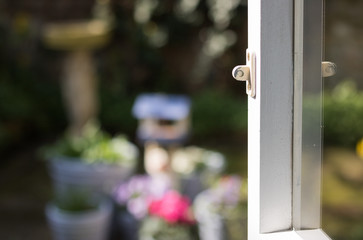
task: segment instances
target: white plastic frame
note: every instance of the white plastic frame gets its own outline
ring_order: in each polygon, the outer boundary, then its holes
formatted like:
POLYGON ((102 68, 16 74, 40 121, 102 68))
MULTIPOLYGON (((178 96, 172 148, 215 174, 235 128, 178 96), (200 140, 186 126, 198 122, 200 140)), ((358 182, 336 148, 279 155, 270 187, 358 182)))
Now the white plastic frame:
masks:
MULTIPOLYGON (((248 240, 326 240, 330 239, 320 228, 320 192, 313 209, 303 208, 304 194, 308 194, 309 189, 302 189, 298 180, 305 176, 295 174, 301 172, 301 158, 294 158, 298 152, 294 147, 295 137, 298 132, 294 126, 294 108, 299 108, 298 104, 294 103, 294 78, 302 78, 303 71, 294 69, 306 66, 296 65, 301 58, 294 59, 295 50, 299 50, 299 44, 305 44, 297 39, 304 35, 304 30, 295 35, 295 0, 248 0, 248 49, 256 54, 256 97, 248 100, 248 187, 248 240), (301 219, 314 219, 308 229, 301 226, 301 219)), ((315 182, 320 183, 319 175, 313 175, 315 182)), ((296 0, 296 4, 303 3, 305 0, 296 0)), ((304 22, 304 14, 300 17, 304 22)), ((305 53, 301 51, 296 55, 305 53)))

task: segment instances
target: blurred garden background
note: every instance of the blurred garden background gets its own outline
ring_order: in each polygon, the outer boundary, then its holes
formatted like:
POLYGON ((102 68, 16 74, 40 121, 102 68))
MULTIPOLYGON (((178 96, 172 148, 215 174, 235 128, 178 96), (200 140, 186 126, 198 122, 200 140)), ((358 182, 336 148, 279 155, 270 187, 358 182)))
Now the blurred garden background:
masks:
MULTIPOLYGON (((106 40, 95 49, 86 49, 92 61, 95 90, 91 98, 96 100, 90 111, 99 121, 103 130, 111 134, 124 133, 132 143, 138 144, 136 134, 138 121, 132 114, 132 107, 138 95, 148 92, 188 95, 191 101, 191 133, 186 145, 195 145, 222 153, 227 161, 226 173, 239 175, 246 181, 247 171, 247 98, 244 85, 232 78, 231 71, 235 65, 244 64, 247 45, 247 8, 245 0, 164 0, 113 0, 109 1, 83 0, 74 1, 68 0, 51 1, 43 0, 0 0, 0 217, 0 239, 50 239, 50 232, 46 224, 44 206, 52 198, 51 181, 47 171, 47 163, 39 149, 56 141, 71 127, 74 117, 67 107, 69 99, 65 96, 64 71, 70 55, 75 50, 54 47, 45 37, 51 23, 59 24, 94 18, 106 19, 112 23, 106 40), (107 8, 101 7, 107 3, 107 8)), ((325 14, 325 59, 337 63, 338 75, 324 80, 324 127, 323 228, 334 240, 354 240, 363 239, 363 143, 359 143, 363 137, 363 21, 362 16, 363 2, 356 0, 327 0, 325 14)), ((85 42, 78 47, 84 49, 85 42)))

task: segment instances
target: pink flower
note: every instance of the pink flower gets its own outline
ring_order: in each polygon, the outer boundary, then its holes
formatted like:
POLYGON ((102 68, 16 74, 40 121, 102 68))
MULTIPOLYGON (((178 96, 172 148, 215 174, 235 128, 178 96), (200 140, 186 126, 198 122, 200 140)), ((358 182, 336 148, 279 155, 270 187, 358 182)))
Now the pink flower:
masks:
POLYGON ((149 213, 152 215, 158 216, 170 223, 179 223, 177 222, 186 223, 195 223, 191 213, 190 208, 190 202, 188 198, 181 196, 178 192, 174 191, 169 191, 160 199, 152 201, 149 206, 149 213))

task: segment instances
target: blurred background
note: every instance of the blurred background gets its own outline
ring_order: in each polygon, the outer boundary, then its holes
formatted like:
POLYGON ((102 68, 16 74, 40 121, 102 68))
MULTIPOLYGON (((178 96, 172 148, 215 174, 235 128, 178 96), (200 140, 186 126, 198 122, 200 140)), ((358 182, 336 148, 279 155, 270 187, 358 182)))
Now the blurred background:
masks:
MULTIPOLYGON (((196 145, 222 153, 227 160, 226 173, 247 177, 247 98, 244 85, 231 78, 231 70, 236 65, 245 63, 245 50, 247 46, 247 8, 245 0, 181 0, 175 1, 143 0, 130 1, 122 0, 61 0, 57 1, 37 0, 0 0, 0 235, 0 239, 50 239, 50 231, 47 226, 43 208, 52 196, 52 188, 45 157, 39 153, 39 148, 53 143, 67 131, 77 134, 77 130, 90 118, 97 118, 102 128, 110 134, 124 133, 132 143, 138 144, 136 136, 138 121, 131 113, 137 96, 143 93, 150 92, 187 95, 191 101, 191 132, 186 145, 196 145), (79 21, 102 21, 106 24, 81 25, 79 21), (82 82, 73 79, 89 79, 82 82)), ((363 71, 361 65, 363 61, 363 2, 356 0, 328 0, 325 6, 325 59, 336 63, 339 71, 335 76, 324 80, 324 160, 323 189, 323 228, 333 239, 356 240, 363 238, 363 144, 359 142, 363 137, 363 71)))

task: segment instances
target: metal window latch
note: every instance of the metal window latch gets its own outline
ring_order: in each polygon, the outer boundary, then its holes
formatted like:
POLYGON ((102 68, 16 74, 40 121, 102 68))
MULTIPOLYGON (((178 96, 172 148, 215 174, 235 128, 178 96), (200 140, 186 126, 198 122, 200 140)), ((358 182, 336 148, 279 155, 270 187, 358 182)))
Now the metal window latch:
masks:
POLYGON ((321 65, 322 71, 322 77, 328 77, 332 76, 336 74, 337 68, 336 64, 331 62, 325 61, 323 62, 322 63, 322 67, 321 65))
MULTIPOLYGON (((241 81, 246 81, 246 92, 250 97, 255 98, 256 96, 256 66, 255 68, 256 59, 255 54, 247 49, 246 52, 246 65, 239 65, 233 68, 232 73, 232 75, 236 80, 241 81)), ((324 61, 321 65, 322 77, 329 77, 335 75, 337 70, 337 67, 335 63, 324 61)))
POLYGON ((256 94, 256 74, 255 65, 256 59, 255 54, 247 49, 246 52, 246 65, 239 65, 233 68, 232 73, 232 75, 236 80, 241 81, 246 81, 246 92, 250 97, 255 98, 256 94))

